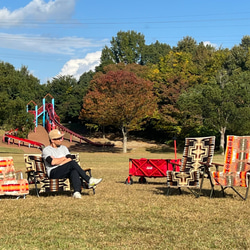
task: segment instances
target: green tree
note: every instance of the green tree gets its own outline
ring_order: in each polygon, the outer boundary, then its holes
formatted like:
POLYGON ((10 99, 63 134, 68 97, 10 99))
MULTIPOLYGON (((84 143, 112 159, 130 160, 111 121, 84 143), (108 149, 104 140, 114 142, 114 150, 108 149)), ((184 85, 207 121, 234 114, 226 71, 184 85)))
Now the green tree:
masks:
POLYGON ((247 53, 250 46, 250 37, 248 34, 247 36, 243 36, 243 38, 241 40, 240 47, 242 47, 247 53))
POLYGON ((4 123, 2 124, 4 129, 8 131, 12 129, 17 129, 18 131, 18 136, 22 138, 27 138, 29 132, 34 129, 35 126, 34 121, 34 116, 26 111, 26 104, 24 100, 23 100, 19 97, 17 97, 17 98, 13 100, 9 100, 5 110, 4 109, 5 116, 4 123))
POLYGON ((29 73, 27 67, 22 66, 20 70, 16 70, 12 64, 1 62, 0 65, 0 97, 1 101, 0 110, 0 125, 5 129, 14 129, 19 128, 19 131, 22 131, 22 136, 26 136, 28 132, 27 129, 31 129, 34 125, 33 121, 34 117, 31 119, 29 115, 26 111, 26 104, 31 100, 36 100, 43 92, 44 88, 40 84, 39 80, 29 73))
POLYGON ((104 48, 102 52, 101 59, 101 64, 98 69, 102 69, 105 66, 109 64, 116 63, 121 63, 121 62, 126 64, 135 63, 143 65, 146 62, 143 62, 143 56, 145 45, 145 40, 144 35, 141 34, 134 31, 130 31, 126 32, 122 31, 118 32, 116 37, 112 37, 110 49, 106 45, 104 48))
POLYGON ((142 129, 142 125, 146 122, 146 119, 152 115, 156 108, 156 99, 153 92, 153 83, 138 77, 134 73, 125 71, 110 71, 105 74, 100 74, 96 75, 91 83, 91 87, 85 98, 84 96, 83 107, 80 117, 82 119, 88 119, 102 126, 112 125, 122 130, 123 137, 123 152, 127 153, 127 142, 128 132, 142 129))
POLYGON ((60 118, 62 122, 74 121, 74 122, 78 121, 79 114, 82 106, 82 99, 87 87, 80 87, 80 83, 84 83, 82 82, 77 82, 77 81, 74 77, 67 75, 69 76, 59 76, 55 78, 50 82, 47 82, 46 90, 54 97, 55 101, 55 110, 57 114, 60 118))
POLYGON ((244 123, 248 126, 248 132, 250 127, 249 118, 244 115, 246 114, 250 114, 249 97, 249 92, 248 92, 250 85, 240 84, 230 81, 219 83, 215 81, 204 86, 199 85, 182 94, 178 102, 187 119, 195 120, 208 127, 211 128, 220 133, 220 147, 224 153, 225 138, 226 132, 229 131, 239 132, 239 126, 244 123))
POLYGON ((87 72, 85 72, 80 76, 77 86, 77 87, 82 89, 84 93, 86 92, 89 87, 91 80, 92 80, 95 73, 96 72, 94 72, 91 70, 87 72))
POLYGON ((174 47, 173 50, 179 52, 184 52, 194 54, 197 48, 197 43, 195 39, 189 36, 187 36, 185 37, 177 43, 177 47, 174 47))
POLYGON ((167 55, 171 50, 171 49, 170 45, 162 43, 161 43, 158 41, 156 41, 156 42, 149 45, 145 45, 143 56, 143 64, 147 65, 160 63, 158 62, 161 60, 159 59, 167 55))

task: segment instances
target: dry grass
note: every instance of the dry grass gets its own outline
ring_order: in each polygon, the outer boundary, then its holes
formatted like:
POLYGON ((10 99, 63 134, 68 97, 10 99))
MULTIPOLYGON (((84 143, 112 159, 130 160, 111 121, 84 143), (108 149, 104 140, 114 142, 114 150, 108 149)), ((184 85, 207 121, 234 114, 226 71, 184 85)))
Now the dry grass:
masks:
MULTIPOLYGON (((250 226, 250 200, 243 201, 229 190, 226 198, 208 199, 209 187, 207 180, 204 186, 206 195, 197 199, 188 191, 184 191, 182 196, 175 192, 170 196, 166 196, 166 179, 147 179, 148 184, 138 184, 138 177, 133 177, 135 182, 132 186, 123 184, 128 176, 128 158, 173 158, 173 153, 156 152, 152 153, 143 149, 136 149, 127 154, 102 152, 94 153, 81 153, 82 166, 92 168, 94 177, 104 177, 103 181, 97 188, 95 196, 91 192, 85 191, 82 200, 75 200, 66 194, 45 196, 38 198, 34 195, 28 195, 26 199, 13 200, 3 198, 0 202, 1 217, 0 238, 1 249, 181 249, 250 249, 250 226)), ((16 169, 24 169, 23 154, 19 153, 6 152, 0 154, 0 156, 13 155, 16 169)), ((224 159, 220 156, 216 156, 214 161, 222 163, 224 159)))

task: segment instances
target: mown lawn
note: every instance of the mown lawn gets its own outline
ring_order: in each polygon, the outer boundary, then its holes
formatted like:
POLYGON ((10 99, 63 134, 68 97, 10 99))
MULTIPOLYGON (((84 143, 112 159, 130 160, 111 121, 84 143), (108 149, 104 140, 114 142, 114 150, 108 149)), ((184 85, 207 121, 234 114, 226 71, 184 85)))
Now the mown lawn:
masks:
MULTIPOLYGON (((128 176, 128 158, 148 158, 155 159, 175 157, 173 153, 168 153, 139 149, 141 150, 133 150, 127 154, 103 152, 80 152, 82 167, 91 167, 94 177, 103 177, 103 182, 97 187, 95 196, 91 191, 85 190, 82 199, 78 200, 71 198, 70 194, 43 196, 39 198, 35 196, 31 186, 31 194, 24 199, 17 200, 2 198, 0 202, 0 249, 250 249, 250 198, 244 202, 229 189, 226 198, 222 198, 218 192, 220 188, 216 187, 216 198, 209 199, 209 182, 205 179, 204 190, 205 195, 197 199, 187 190, 183 190, 183 194, 179 196, 178 192, 173 192, 171 196, 166 196, 166 178, 147 179, 147 184, 138 184, 138 177, 133 177, 134 185, 124 185, 125 180, 128 176)), ((8 150, 3 151, 1 147, 0 156, 13 156, 16 169, 25 170, 22 153, 8 150)), ((222 163, 224 157, 216 155, 214 161, 222 163)))

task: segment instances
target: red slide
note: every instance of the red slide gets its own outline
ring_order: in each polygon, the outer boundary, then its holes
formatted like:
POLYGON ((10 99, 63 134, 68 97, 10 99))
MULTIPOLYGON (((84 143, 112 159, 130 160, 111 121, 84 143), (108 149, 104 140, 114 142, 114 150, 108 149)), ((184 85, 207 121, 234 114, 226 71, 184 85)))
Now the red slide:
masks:
POLYGON ((46 105, 46 109, 49 115, 50 120, 54 122, 61 130, 70 134, 71 135, 92 145, 100 147, 106 146, 110 147, 114 146, 114 144, 106 143, 97 143, 90 140, 74 132, 60 124, 61 123, 57 121, 56 117, 58 117, 55 112, 51 103, 50 103, 46 105))
POLYGON ((12 138, 13 144, 15 140, 18 141, 19 146, 20 146, 22 142, 23 146, 24 144, 28 144, 29 148, 31 146, 39 148, 42 150, 45 146, 44 144, 34 141, 28 139, 20 138, 12 134, 12 133, 18 131, 17 130, 13 131, 6 132, 4 136, 3 137, 3 141, 7 140, 4 138, 8 138, 8 141, 6 142, 10 143, 10 138, 11 140, 12 138))

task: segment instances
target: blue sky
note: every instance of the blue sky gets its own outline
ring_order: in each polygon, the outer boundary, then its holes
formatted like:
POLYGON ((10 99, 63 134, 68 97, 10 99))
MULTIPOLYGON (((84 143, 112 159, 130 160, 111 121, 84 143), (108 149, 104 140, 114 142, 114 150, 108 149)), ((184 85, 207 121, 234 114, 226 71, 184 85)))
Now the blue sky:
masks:
POLYGON ((21 0, 0 0, 0 60, 12 64, 17 70, 22 66, 27 66, 29 71, 40 80, 41 84, 58 75, 72 75, 78 79, 80 75, 98 65, 102 49, 105 45, 110 46, 110 40, 117 35, 117 32, 133 30, 145 36, 146 44, 150 44, 156 41, 174 46, 185 36, 192 36, 198 43, 203 42, 209 43, 217 47, 231 48, 235 45, 239 45, 244 35, 250 35, 250 0, 237 1, 233 0, 212 0, 208 1, 196 0, 156 0, 152 1, 136 0, 117 1, 113 0, 21 0))

